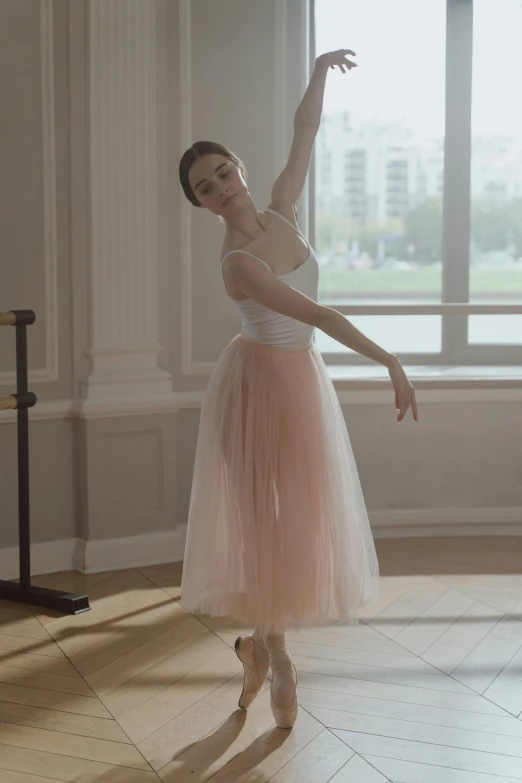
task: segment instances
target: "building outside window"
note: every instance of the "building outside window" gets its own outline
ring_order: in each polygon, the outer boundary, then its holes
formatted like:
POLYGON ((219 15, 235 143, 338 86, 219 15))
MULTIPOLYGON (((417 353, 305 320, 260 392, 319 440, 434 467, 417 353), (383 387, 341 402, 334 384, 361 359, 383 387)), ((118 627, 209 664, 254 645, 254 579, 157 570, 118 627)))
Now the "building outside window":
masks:
MULTIPOLYGON (((428 306, 461 303, 502 306, 522 304, 522 118, 513 75, 522 73, 522 5, 517 0, 362 0, 314 0, 313 11, 315 53, 351 46, 357 53, 358 68, 348 73, 330 72, 326 86, 322 121, 316 142, 313 163, 313 232, 320 265, 320 301, 338 308, 371 305, 373 314, 346 316, 368 336, 413 364, 522 365, 522 315, 512 312, 492 314, 445 310, 440 314, 431 314, 428 306), (389 305, 414 306, 398 315, 379 312, 389 305)), ((329 364, 361 363, 361 357, 320 332, 315 341, 329 364)))

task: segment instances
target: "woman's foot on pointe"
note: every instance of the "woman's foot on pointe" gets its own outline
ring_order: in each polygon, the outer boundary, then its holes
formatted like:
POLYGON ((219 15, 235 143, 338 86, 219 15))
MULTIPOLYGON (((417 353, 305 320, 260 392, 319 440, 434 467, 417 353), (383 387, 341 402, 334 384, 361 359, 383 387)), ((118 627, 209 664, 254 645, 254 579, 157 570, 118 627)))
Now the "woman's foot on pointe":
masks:
POLYGON ((287 652, 279 651, 271 655, 270 660, 272 671, 271 694, 271 708, 277 727, 289 729, 293 727, 298 713, 298 699, 297 688, 298 680, 296 668, 287 652))
POLYGON ((259 692, 267 675, 269 667, 269 654, 264 645, 252 635, 244 637, 239 636, 235 643, 235 651, 239 659, 243 663, 244 669, 244 673, 243 690, 239 700, 238 705, 241 709, 247 709, 259 692))

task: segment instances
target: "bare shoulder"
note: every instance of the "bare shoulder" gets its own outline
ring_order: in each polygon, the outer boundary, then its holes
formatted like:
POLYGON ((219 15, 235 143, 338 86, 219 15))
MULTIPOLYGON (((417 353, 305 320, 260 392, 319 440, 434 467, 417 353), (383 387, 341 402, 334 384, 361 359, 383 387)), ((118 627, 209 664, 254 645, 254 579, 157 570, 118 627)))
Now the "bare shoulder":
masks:
POLYGON ((221 260, 230 252, 234 251, 234 254, 241 252, 250 252, 255 251, 256 241, 251 240, 246 242, 241 243, 233 242, 228 242, 224 241, 222 246, 221 253, 221 260))
POLYGON ((242 253, 246 250, 248 246, 244 246, 229 244, 228 245, 224 243, 222 247, 221 254, 221 261, 224 266, 229 266, 229 261, 235 258, 238 253, 242 253), (227 255, 229 257, 224 260, 227 255), (232 255, 228 255, 229 253, 232 255))
POLYGON ((276 200, 273 199, 269 205, 269 209, 273 209, 281 214, 293 223, 299 230, 298 219, 298 213, 296 205, 286 201, 280 199, 276 200))

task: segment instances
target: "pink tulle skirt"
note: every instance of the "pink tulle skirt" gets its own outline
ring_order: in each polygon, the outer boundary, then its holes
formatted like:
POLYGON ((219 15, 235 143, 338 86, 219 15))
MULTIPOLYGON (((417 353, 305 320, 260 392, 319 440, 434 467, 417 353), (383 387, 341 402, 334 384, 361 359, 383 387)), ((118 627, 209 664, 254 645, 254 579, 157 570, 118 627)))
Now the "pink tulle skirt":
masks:
POLYGON ((203 399, 194 468, 181 591, 181 604, 191 612, 233 618, 247 626, 273 633, 336 622, 356 623, 358 610, 378 595, 378 562, 354 457, 338 398, 319 350, 314 346, 293 350, 259 344, 241 334, 235 337, 222 352, 212 372, 203 399))

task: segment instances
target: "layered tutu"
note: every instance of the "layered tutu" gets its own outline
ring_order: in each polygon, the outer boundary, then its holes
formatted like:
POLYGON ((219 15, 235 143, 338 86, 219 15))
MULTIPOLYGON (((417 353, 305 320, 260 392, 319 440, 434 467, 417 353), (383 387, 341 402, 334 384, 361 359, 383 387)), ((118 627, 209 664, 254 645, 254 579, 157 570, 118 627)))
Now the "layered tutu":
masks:
POLYGON ((256 343, 242 334, 234 338, 222 352, 212 372, 203 399, 194 468, 181 591, 181 604, 191 612, 234 618, 245 625, 274 633, 337 622, 356 622, 358 610, 378 595, 378 562, 353 453, 338 399, 319 350, 314 346, 292 350, 256 343))

